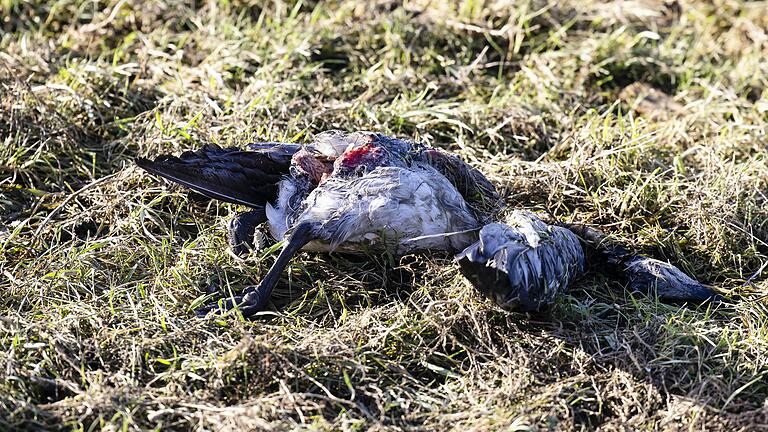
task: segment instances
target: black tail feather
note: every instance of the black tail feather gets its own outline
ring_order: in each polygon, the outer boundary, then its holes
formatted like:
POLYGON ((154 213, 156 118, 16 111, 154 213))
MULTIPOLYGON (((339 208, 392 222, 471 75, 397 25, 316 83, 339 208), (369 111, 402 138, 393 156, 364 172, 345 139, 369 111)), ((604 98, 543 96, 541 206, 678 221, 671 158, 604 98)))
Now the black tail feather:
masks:
POLYGON ((154 160, 139 158, 135 162, 144 170, 185 186, 210 198, 255 208, 260 208, 277 197, 277 184, 289 170, 290 158, 285 149, 277 144, 275 155, 271 154, 268 148, 257 151, 244 151, 234 148, 224 148, 209 144, 194 152, 188 151, 179 156, 162 155, 154 160))

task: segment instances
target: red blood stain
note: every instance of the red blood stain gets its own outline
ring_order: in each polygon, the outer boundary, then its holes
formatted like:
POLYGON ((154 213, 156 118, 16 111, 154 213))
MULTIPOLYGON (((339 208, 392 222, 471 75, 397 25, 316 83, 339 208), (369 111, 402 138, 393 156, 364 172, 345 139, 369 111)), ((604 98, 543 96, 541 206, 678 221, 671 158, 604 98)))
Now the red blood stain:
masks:
POLYGON ((363 159, 374 150, 374 146, 369 143, 353 149, 347 151, 342 155, 342 159, 341 164, 348 166, 353 166, 357 165, 362 162, 363 159))
POLYGON ((335 166, 342 166, 350 168, 370 163, 374 165, 378 165, 382 163, 386 160, 386 153, 384 149, 372 143, 367 143, 347 151, 337 160, 335 166))

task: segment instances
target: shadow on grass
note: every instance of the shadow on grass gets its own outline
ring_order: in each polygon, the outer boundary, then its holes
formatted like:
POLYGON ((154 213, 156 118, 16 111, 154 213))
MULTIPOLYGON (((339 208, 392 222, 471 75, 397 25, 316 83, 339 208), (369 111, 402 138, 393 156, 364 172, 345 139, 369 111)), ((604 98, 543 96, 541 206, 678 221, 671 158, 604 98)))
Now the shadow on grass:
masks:
POLYGON ((46 430, 50 431, 67 429, 62 423, 61 417, 51 411, 40 407, 37 403, 39 401, 21 402, 4 395, 0 395, 0 429, 10 431, 35 431, 46 430))

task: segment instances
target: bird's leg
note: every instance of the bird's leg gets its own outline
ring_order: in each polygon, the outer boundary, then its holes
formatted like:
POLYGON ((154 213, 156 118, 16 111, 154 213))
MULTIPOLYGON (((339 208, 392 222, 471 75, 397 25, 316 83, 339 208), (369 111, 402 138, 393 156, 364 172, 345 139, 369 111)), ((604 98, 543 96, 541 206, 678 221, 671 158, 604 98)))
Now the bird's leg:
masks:
POLYGON ((708 286, 688 276, 675 266, 646 256, 632 253, 622 246, 611 242, 604 233, 596 229, 580 224, 573 224, 559 223, 579 236, 586 250, 592 250, 592 254, 627 278, 631 289, 653 295, 655 293, 661 300, 669 302, 692 302, 699 303, 710 300, 722 301, 723 297, 719 295, 708 286))
POLYGON ((266 214, 264 208, 260 208, 252 211, 236 214, 230 221, 227 227, 228 241, 233 253, 239 256, 244 256, 251 250, 259 249, 254 243, 254 238, 257 226, 261 224, 267 220, 266 214))
MULTIPOLYGON (((243 295, 226 301, 221 309, 231 309, 238 306, 243 316, 248 317, 264 309, 270 299, 272 291, 277 284, 283 271, 293 257, 304 245, 317 238, 313 224, 304 222, 296 226, 290 233, 286 242, 273 265, 259 284, 245 289, 243 295)), ((198 316, 205 316, 210 310, 219 309, 219 305, 215 303, 197 310, 198 316)))

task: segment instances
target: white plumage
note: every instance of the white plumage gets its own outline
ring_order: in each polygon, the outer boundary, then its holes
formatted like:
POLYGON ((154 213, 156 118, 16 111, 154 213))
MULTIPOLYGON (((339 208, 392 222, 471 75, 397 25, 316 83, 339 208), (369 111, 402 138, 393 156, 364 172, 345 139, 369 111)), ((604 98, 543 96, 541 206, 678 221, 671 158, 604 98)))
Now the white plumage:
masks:
POLYGON ((471 244, 477 237, 472 233, 445 235, 479 228, 478 222, 463 198, 447 180, 430 166, 419 164, 408 169, 397 167, 378 167, 364 176, 351 179, 331 178, 310 193, 305 200, 305 204, 293 223, 310 222, 315 223, 322 238, 309 243, 304 249, 322 251, 360 251, 363 244, 375 250, 386 249, 398 255, 426 249, 457 251, 471 244))

